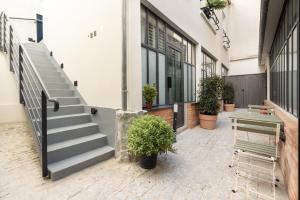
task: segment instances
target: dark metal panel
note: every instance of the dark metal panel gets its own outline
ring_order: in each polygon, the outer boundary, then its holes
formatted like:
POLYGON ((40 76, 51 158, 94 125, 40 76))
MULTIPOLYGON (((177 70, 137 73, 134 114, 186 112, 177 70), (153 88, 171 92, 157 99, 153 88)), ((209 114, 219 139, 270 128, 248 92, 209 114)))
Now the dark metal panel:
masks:
POLYGON ((231 82, 233 85, 235 93, 235 101, 236 107, 243 108, 247 108, 249 104, 256 104, 260 105, 263 104, 264 100, 265 100, 267 95, 266 74, 262 73, 263 74, 252 74, 244 75, 226 76, 225 78, 225 82, 231 82))

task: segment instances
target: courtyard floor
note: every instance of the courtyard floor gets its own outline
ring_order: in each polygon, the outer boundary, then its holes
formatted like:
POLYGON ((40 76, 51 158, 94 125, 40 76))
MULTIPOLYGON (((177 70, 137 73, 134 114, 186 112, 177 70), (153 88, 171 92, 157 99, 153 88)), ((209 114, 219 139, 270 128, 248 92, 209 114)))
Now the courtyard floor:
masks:
MULTIPOLYGON (((116 200, 123 199, 133 200, 137 199, 146 200, 179 200, 183 199, 198 200, 210 200, 245 199, 243 192, 238 192, 236 195, 231 192, 234 182, 234 170, 228 167, 231 159, 233 140, 233 134, 230 121, 228 117, 230 113, 221 113, 218 118, 217 129, 212 131, 205 130, 198 127, 193 129, 189 129, 177 135, 177 141, 175 145, 177 152, 159 156, 157 167, 153 170, 146 170, 142 169, 135 163, 120 163, 115 159, 111 159, 88 168, 57 181, 53 181, 41 178, 41 169, 30 130, 25 123, 4 124, 0 124, 0 199, 25 200, 46 199, 61 200, 68 199, 77 200, 109 199, 116 200)), ((276 190, 277 199, 288 199, 285 190, 279 168, 277 172, 280 182, 276 190)), ((259 184, 253 185, 260 191, 272 189, 259 184)))

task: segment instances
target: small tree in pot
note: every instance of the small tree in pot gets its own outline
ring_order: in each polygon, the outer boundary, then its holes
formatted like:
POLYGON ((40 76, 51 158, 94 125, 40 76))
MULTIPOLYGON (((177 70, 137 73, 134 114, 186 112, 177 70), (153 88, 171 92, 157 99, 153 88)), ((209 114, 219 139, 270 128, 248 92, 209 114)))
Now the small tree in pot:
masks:
POLYGON ((219 103, 218 98, 221 94, 223 81, 220 77, 216 76, 211 76, 213 77, 208 77, 203 79, 200 84, 199 91, 198 89, 199 101, 199 115, 200 125, 202 128, 209 129, 215 129, 216 125, 217 116, 219 109, 219 103))
POLYGON ((148 85, 148 84, 144 86, 143 91, 142 93, 146 103, 146 107, 149 111, 152 107, 153 101, 157 95, 157 90, 155 84, 151 85, 148 85))
POLYGON ((157 156, 158 153, 166 153, 169 151, 174 153, 174 149, 172 146, 173 142, 175 139, 175 134, 172 128, 166 121, 159 117, 153 115, 147 114, 145 115, 134 119, 128 130, 128 149, 130 154, 140 159, 140 165, 142 168, 149 169, 155 168, 156 164, 157 156))
POLYGON ((223 92, 224 106, 225 111, 232 112, 233 112, 235 108, 234 99, 234 89, 232 83, 225 83, 223 92))

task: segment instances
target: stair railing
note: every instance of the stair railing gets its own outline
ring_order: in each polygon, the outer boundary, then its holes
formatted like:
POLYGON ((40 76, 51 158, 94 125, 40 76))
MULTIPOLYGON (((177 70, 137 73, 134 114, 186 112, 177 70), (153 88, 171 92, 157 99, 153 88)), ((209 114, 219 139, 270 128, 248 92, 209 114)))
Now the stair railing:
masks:
POLYGON ((28 116, 31 121, 35 137, 40 151, 39 151, 41 160, 42 170, 42 176, 45 177, 50 175, 48 170, 47 151, 47 103, 48 101, 53 103, 53 111, 55 112, 59 110, 59 103, 57 99, 52 98, 44 83, 39 74, 35 66, 31 60, 23 44, 20 40, 12 24, 7 16, 4 12, 1 12, 0 17, 0 49, 4 54, 8 54, 9 65, 10 67, 10 71, 14 73, 16 81, 19 85, 19 95, 20 101, 24 106, 28 116))

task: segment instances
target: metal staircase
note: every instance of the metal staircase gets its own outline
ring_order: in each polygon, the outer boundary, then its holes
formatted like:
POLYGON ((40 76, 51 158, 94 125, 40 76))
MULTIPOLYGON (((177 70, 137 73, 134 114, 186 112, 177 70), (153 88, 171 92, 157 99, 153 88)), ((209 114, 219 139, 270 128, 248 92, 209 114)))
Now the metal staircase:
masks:
POLYGON ((94 164, 114 156, 114 149, 107 144, 107 137, 104 133, 100 133, 98 124, 93 122, 91 115, 84 110, 86 104, 74 86, 67 78, 64 72, 51 55, 53 55, 42 42, 38 43, 24 43, 20 42, 14 28, 3 11, 0 15, 0 49, 2 53, 6 55, 9 61, 10 69, 19 85, 20 97, 20 101, 24 106, 28 119, 31 123, 35 140, 37 145, 42 167, 42 173, 43 177, 49 177, 53 180, 56 180, 94 164))

